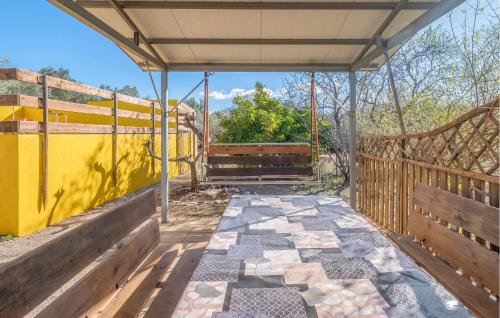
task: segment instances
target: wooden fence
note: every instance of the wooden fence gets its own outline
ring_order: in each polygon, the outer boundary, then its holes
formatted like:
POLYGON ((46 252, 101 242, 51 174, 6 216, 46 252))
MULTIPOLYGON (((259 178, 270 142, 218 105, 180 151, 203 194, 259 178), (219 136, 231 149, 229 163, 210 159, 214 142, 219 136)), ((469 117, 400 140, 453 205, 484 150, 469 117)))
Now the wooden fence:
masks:
MULTIPOLYGON (((395 237, 401 238, 403 243, 414 238, 432 252, 436 254, 455 270, 461 271, 469 276, 477 286, 484 287, 488 293, 498 296, 498 282, 489 282, 478 268, 498 268, 498 257, 499 157, 498 147, 499 139, 499 98, 481 107, 476 108, 451 122, 428 132, 397 136, 374 136, 362 138, 358 150, 357 210, 371 219, 395 237), (469 259, 474 262, 476 255, 475 245, 485 248, 483 261, 469 265, 469 259), (439 231, 450 230, 452 234, 437 238, 435 231, 428 236, 431 227, 437 227, 439 231), (442 246, 447 246, 456 252, 450 253, 442 246), (468 259, 463 258, 467 253, 471 254, 468 259), (487 222, 494 222, 493 226, 488 226, 487 222), (468 243, 457 246, 456 242, 468 243), (475 268, 465 268, 462 264, 475 268), (488 217, 480 216, 485 212, 488 217)), ((408 246, 417 254, 418 249, 408 246)), ((491 273, 490 278, 498 277, 491 273)))
MULTIPOLYGON (((406 234, 410 202, 416 181, 497 207, 499 206, 499 154, 498 149, 499 135, 499 99, 477 108, 445 125, 425 133, 397 136, 377 136, 362 138, 358 150, 358 201, 357 210, 371 218, 384 228, 398 234, 406 234)), ((481 243, 483 238, 477 238, 481 243)))

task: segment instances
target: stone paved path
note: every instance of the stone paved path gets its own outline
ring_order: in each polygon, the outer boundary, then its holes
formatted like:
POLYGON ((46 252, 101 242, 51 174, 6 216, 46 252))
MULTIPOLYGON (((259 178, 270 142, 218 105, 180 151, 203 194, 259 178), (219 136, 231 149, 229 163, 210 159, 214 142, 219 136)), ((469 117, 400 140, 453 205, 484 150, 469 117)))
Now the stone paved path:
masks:
POLYGON ((172 317, 252 318, 279 317, 471 317, 471 313, 436 281, 421 270, 370 223, 351 209, 342 199, 319 196, 273 196, 243 195, 233 197, 225 211, 178 303, 172 317))

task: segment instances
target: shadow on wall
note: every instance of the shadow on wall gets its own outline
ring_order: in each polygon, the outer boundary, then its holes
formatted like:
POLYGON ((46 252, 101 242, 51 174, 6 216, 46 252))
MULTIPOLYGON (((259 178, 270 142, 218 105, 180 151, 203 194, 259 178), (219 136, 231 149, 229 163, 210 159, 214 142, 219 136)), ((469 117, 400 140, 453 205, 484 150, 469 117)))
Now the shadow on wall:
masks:
MULTIPOLYGON (((45 218, 45 226, 58 222, 68 217, 96 207, 110 201, 150 185, 158 181, 158 174, 154 174, 149 154, 143 144, 148 135, 127 135, 119 136, 118 146, 117 175, 116 185, 113 178, 112 141, 112 136, 101 136, 99 141, 93 143, 95 147, 88 147, 85 152, 93 151, 84 157, 77 153, 67 152, 62 159, 55 154, 51 159, 49 155, 49 189, 48 214, 45 218), (57 163, 53 161, 59 159, 57 163), (59 167, 55 168, 56 163, 59 167)), ((38 201, 39 214, 43 213, 43 193, 41 190, 38 201)), ((43 160, 40 159, 40 175, 42 172, 43 160)), ((79 139, 83 137, 75 135, 68 138, 79 139)), ((41 174, 40 185, 44 182, 41 174)), ((97 139, 92 134, 92 139, 97 139)))

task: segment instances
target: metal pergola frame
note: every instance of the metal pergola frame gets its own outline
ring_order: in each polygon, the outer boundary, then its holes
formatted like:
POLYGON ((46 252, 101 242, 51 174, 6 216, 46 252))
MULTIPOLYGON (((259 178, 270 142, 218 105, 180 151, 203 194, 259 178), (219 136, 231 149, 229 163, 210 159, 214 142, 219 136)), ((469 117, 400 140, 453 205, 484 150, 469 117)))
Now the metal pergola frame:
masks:
MULTIPOLYGON (((269 2, 213 1, 159 1, 107 0, 99 1, 77 0, 48 0, 49 2, 108 38, 127 51, 144 59, 145 63, 138 63, 143 69, 152 66, 161 71, 161 79, 162 131, 161 135, 162 155, 161 193, 162 199, 162 222, 168 221, 168 137, 167 133, 168 105, 168 71, 230 72, 234 71, 243 72, 349 72, 350 94, 350 206, 356 207, 356 82, 356 71, 376 69, 382 65, 373 64, 374 60, 384 56, 385 63, 389 63, 388 51, 398 48, 422 29, 466 0, 443 0, 439 2, 410 2, 403 0, 396 2, 319 2, 297 1, 269 2), (141 9, 213 9, 236 10, 391 10, 391 12, 378 28, 374 36, 368 39, 198 39, 147 38, 123 9, 128 8, 141 9), (352 44, 363 45, 363 49, 351 64, 247 63, 166 63, 152 45, 155 44, 208 44, 213 45, 226 44, 291 45, 352 44), (135 34, 133 39, 127 38, 84 8, 114 8, 135 34), (401 10, 427 10, 426 12, 391 37, 383 40, 382 35, 401 10), (141 42, 149 52, 140 47, 141 42), (376 49, 369 51, 374 44, 376 49)), ((393 78, 391 79, 393 94, 397 104, 398 100, 393 78)))

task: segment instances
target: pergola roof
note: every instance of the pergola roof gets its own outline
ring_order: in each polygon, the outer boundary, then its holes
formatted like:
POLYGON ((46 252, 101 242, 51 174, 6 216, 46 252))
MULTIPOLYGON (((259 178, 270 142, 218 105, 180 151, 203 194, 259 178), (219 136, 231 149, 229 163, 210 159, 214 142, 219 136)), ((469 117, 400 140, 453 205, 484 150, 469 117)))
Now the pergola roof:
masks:
POLYGON ((255 1, 251 0, 199 1, 188 0, 174 1, 58 0, 48 0, 52 3, 109 38, 128 54, 141 68, 162 69, 177 71, 343 71, 379 68, 384 62, 383 53, 385 47, 390 57, 414 34, 464 1, 462 0, 415 0, 407 1, 373 0, 342 2, 328 0, 312 1, 303 0, 255 1))

